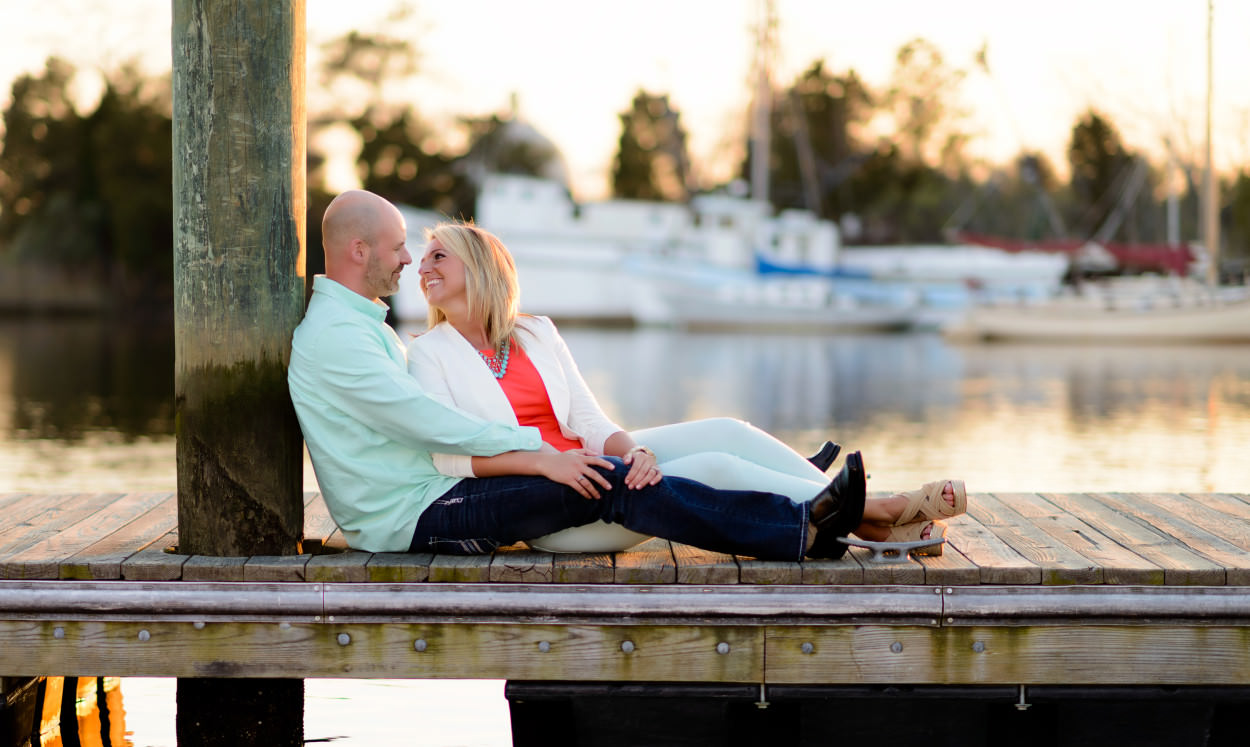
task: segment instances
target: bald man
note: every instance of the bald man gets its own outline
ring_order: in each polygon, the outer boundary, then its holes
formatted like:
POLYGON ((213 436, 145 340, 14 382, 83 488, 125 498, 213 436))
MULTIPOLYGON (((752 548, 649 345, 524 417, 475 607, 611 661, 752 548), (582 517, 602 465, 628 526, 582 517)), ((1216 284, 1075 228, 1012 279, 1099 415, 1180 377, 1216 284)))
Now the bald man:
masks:
POLYGON ((369 191, 348 191, 335 198, 324 214, 323 228, 326 274, 314 278, 313 294, 304 319, 294 332, 288 378, 290 391, 324 500, 351 547, 372 551, 408 551, 420 513, 460 481, 440 473, 434 467, 431 451, 492 457, 503 452, 539 450, 541 442, 537 428, 488 422, 432 400, 408 372, 405 347, 385 319, 387 307, 378 297, 394 294, 403 268, 411 262, 403 217, 395 206, 369 191))

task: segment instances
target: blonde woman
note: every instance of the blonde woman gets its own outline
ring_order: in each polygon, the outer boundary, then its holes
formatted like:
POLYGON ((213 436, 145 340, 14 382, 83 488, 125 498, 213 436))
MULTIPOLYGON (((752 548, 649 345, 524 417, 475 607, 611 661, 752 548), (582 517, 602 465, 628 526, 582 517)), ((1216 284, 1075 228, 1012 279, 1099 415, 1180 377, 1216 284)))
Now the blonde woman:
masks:
MULTIPOLYGON (((736 419, 714 418, 627 432, 606 417, 581 376, 567 347, 550 319, 519 314, 519 291, 513 258, 497 237, 473 225, 447 222, 427 231, 427 245, 418 270, 430 310, 429 331, 413 340, 408 347, 409 371, 432 397, 490 421, 536 426, 547 448, 565 454, 574 466, 554 477, 590 500, 599 496, 590 474, 601 457, 620 458, 626 488, 634 491, 659 484, 665 476, 692 480, 718 489, 783 495, 798 507, 821 493, 830 483, 815 461, 832 458, 837 448, 830 442, 818 456, 807 459, 765 432, 736 419)), ((860 519, 847 527, 866 540, 912 540, 941 536, 945 528, 934 520, 962 513, 967 498, 962 482, 941 480, 911 493, 867 500, 860 519)), ((607 551, 628 548, 648 535, 602 521, 529 540, 535 547, 557 551, 607 551)), ((434 454, 434 465, 444 474, 465 478, 533 471, 537 454, 517 452, 494 457, 434 454)), ((863 480, 861 456, 851 453, 838 479, 852 483, 863 480)), ((820 550, 825 557, 842 555, 845 545, 820 550)))

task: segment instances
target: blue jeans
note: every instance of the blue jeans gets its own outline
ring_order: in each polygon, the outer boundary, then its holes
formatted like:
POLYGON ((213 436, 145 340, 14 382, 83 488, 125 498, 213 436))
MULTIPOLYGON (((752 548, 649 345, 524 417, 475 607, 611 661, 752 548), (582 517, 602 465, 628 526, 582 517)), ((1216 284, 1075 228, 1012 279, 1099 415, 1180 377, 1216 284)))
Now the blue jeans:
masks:
POLYGON ((628 529, 713 551, 750 556, 768 560, 801 560, 804 555, 809 517, 807 503, 798 503, 781 494, 740 490, 718 490, 692 480, 667 476, 656 485, 633 491, 623 485, 627 469, 618 457, 605 457, 616 466, 612 471, 596 467, 612 484, 611 490, 600 489, 600 500, 585 499, 571 488, 542 477, 524 476, 466 478, 428 507, 418 521, 410 551, 467 554, 489 553, 500 546, 601 520, 621 524, 628 529))

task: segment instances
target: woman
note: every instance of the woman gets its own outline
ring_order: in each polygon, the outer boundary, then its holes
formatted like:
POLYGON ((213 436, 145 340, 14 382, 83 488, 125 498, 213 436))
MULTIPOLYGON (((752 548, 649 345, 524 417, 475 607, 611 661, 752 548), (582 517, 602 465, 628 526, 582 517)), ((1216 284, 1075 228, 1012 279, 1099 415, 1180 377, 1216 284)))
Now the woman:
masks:
MULTIPOLYGON (((497 237, 473 225, 446 223, 427 230, 428 245, 418 270, 430 310, 429 330, 409 344, 409 370, 433 396, 486 419, 539 426, 545 443, 555 449, 621 457, 629 469, 625 483, 632 488, 657 484, 665 474, 690 479, 721 489, 765 491, 788 496, 795 502, 807 501, 829 482, 822 470, 778 440, 740 420, 720 418, 669 425, 628 433, 607 418, 582 378, 567 347, 550 319, 519 314, 517 277, 512 257, 497 237)), ((934 520, 962 513, 967 497, 962 481, 939 481, 909 493, 867 500, 857 535, 871 541, 903 541, 942 536, 945 528, 934 520)), ((646 538, 611 524, 575 528, 531 541, 532 546, 555 551, 610 551, 627 547, 646 538)), ((471 478, 497 458, 435 455, 435 465, 445 474, 471 478)), ((593 487, 582 494, 593 499, 593 487)), ((929 550, 940 553, 941 544, 929 550)))

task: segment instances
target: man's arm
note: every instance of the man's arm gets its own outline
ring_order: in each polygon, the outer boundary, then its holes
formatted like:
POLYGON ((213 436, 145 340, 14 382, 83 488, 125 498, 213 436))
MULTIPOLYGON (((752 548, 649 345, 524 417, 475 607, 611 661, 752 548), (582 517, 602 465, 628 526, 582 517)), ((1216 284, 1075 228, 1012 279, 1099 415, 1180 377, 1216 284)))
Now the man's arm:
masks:
POLYGON ((392 440, 428 451, 483 455, 492 455, 507 451, 530 451, 538 449, 541 443, 537 429, 489 422, 442 403, 431 397, 405 369, 388 355, 384 346, 354 330, 346 334, 336 334, 328 330, 315 340, 313 349, 320 378, 320 396, 332 406, 358 419, 392 440))

